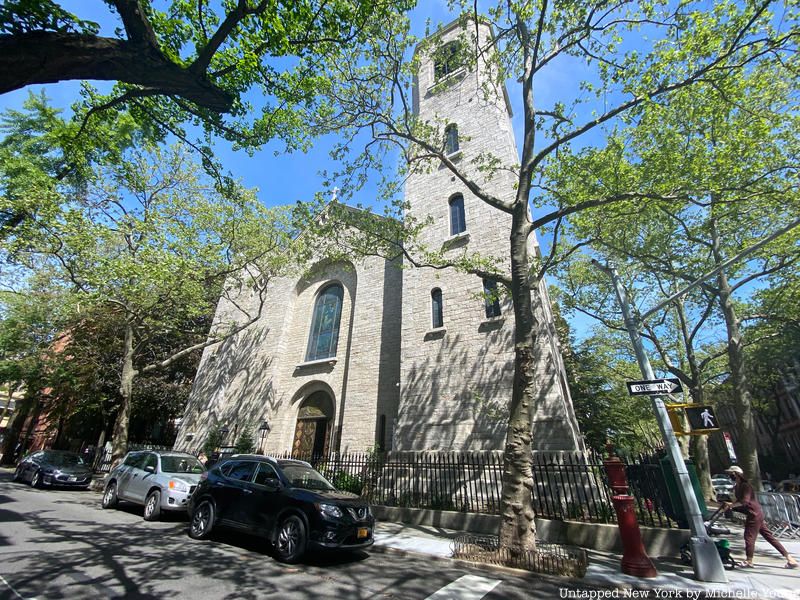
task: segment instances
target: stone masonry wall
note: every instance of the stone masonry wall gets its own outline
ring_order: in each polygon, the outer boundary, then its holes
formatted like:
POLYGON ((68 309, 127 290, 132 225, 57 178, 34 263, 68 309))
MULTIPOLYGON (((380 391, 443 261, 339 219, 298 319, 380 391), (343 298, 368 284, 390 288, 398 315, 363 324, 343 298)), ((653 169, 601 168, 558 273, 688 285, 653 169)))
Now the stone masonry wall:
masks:
MULTIPOLYGON (((490 319, 485 317, 481 278, 453 271, 408 268, 404 271, 401 376, 401 398, 396 435, 397 450, 459 450, 498 449, 504 447, 508 404, 512 393, 514 321, 510 299, 502 303, 502 317, 490 319), (441 288, 443 298, 444 328, 432 329, 431 290, 441 288)), ((486 86, 486 65, 481 63, 477 71, 455 71, 443 82, 435 82, 433 60, 422 55, 416 86, 415 101, 422 119, 438 126, 443 134, 447 123, 457 124, 461 147, 454 157, 471 177, 483 178, 469 162, 481 154, 492 154, 507 166, 519 163, 510 117, 503 90, 486 86)), ((434 220, 422 238, 432 248, 442 248, 448 256, 477 252, 496 258, 502 269, 510 272, 509 241, 511 217, 479 200, 442 165, 432 165, 430 171, 410 175, 405 191, 410 213, 419 219, 429 214, 434 220), (466 232, 451 238, 448 200, 457 192, 464 196, 466 232)), ((533 425, 536 449, 576 449, 580 443, 568 393, 560 384, 560 361, 553 357, 558 348, 551 341, 549 301, 546 306, 533 290, 540 327, 537 376, 542 386, 533 425)), ((511 202, 515 193, 513 172, 501 171, 481 183, 502 201, 511 202)), ((442 45, 456 38, 464 32, 452 26, 439 33, 442 45)), ((483 41, 490 33, 486 25, 478 28, 483 41)))
MULTIPOLYGON (((385 413, 387 424, 394 421, 398 404, 400 303, 401 284, 398 266, 382 259, 369 258, 356 265, 319 263, 302 278, 283 278, 272 281, 263 314, 259 321, 233 338, 204 352, 175 448, 198 451, 214 423, 225 424, 231 431, 225 443, 233 444, 244 427, 249 428, 259 443, 257 428, 265 418, 272 429, 264 441, 263 451, 276 453, 291 450, 299 406, 308 395, 319 390, 329 392, 335 405, 331 448, 341 432, 341 450, 363 451, 374 446, 379 415, 385 413), (321 289, 332 282, 340 282, 345 288, 336 357, 322 361, 306 362, 305 358, 315 299, 321 289)), ((232 303, 220 300, 214 323, 219 324, 242 316, 232 303)), ((254 306, 255 300, 251 292, 240 294, 235 303, 241 306, 254 306)))

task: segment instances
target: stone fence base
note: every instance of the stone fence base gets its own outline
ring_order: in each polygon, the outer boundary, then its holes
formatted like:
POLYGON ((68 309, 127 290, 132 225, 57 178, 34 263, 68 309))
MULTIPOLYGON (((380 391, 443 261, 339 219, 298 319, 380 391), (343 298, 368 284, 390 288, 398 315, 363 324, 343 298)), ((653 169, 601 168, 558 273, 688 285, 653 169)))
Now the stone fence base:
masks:
MULTIPOLYGON (((431 526, 479 534, 498 534, 501 517, 497 515, 379 506, 371 507, 377 520, 431 526)), ((596 550, 622 553, 622 545, 616 524, 603 524, 549 520, 536 518, 537 538, 547 543, 566 544, 596 550)), ((649 556, 678 556, 680 547, 689 539, 690 530, 654 528, 640 526, 645 547, 649 556)))

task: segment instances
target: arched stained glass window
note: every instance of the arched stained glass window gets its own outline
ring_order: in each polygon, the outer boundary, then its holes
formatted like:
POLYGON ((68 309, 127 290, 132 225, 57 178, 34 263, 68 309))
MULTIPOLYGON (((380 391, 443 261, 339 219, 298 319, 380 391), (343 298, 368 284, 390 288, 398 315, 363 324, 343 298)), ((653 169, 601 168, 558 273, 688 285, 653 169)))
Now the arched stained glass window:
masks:
POLYGON ((459 149, 459 145, 458 128, 456 124, 452 123, 445 127, 445 151, 447 155, 456 153, 459 149))
POLYGON ((464 200, 462 194, 457 194, 449 199, 450 215, 450 235, 456 235, 465 231, 466 229, 464 204, 464 200))
POLYGON ((443 321, 443 304, 442 291, 438 288, 434 288, 431 293, 432 319, 432 328, 440 328, 444 326, 443 321))
POLYGON ((343 292, 342 286, 338 284, 332 284, 322 290, 315 303, 311 329, 306 357, 307 361, 319 360, 336 356, 342 306, 343 292))

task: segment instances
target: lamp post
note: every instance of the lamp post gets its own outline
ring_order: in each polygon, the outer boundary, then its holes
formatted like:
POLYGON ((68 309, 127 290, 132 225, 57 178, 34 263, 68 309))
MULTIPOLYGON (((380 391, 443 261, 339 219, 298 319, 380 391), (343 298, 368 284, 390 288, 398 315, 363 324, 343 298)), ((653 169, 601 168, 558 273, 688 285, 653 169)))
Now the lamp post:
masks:
POLYGON ((263 448, 266 437, 270 431, 271 428, 267 420, 263 420, 262 424, 259 426, 258 430, 260 438, 259 449, 259 453, 263 454, 263 448))

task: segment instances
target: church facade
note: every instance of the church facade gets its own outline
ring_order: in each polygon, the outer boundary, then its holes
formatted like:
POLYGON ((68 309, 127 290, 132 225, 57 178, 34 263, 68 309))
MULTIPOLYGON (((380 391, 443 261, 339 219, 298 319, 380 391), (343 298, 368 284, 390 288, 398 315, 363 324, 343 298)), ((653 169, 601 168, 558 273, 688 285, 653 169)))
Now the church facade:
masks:
MULTIPOLYGON (((197 452, 212 426, 223 426, 227 432, 223 445, 232 443, 247 429, 265 454, 291 451, 298 455, 365 451, 372 448, 405 451, 463 451, 498 450, 504 447, 514 363, 514 318, 510 301, 495 293, 497 283, 453 270, 416 269, 397 260, 369 257, 350 264, 317 261, 300 279, 285 278, 272 281, 261 319, 237 335, 204 351, 175 448, 197 452)), ((510 165, 518 162, 509 106, 504 89, 487 85, 489 67, 481 62, 469 69, 449 61, 465 32, 455 23, 435 34, 434 51, 420 51, 413 106, 420 118, 442 127, 449 159, 461 162, 468 173, 474 157, 488 152, 510 165)), ((421 241, 450 255, 476 251, 508 264, 510 217, 480 201, 442 165, 408 176, 405 191, 408 214, 418 219, 433 218, 421 241)), ((583 446, 569 395, 545 284, 534 291, 538 323, 537 376, 541 389, 532 423, 534 447, 540 450, 583 450, 583 446)), ((484 185, 499 198, 510 200, 514 193, 514 175, 502 170, 484 185)), ((221 322, 237 308, 221 300, 215 319, 221 322)), ((482 24, 477 30, 484 39, 492 32, 482 24)), ((256 301, 244 294, 236 304, 256 301)))

